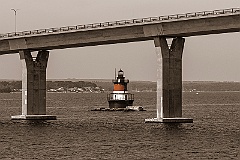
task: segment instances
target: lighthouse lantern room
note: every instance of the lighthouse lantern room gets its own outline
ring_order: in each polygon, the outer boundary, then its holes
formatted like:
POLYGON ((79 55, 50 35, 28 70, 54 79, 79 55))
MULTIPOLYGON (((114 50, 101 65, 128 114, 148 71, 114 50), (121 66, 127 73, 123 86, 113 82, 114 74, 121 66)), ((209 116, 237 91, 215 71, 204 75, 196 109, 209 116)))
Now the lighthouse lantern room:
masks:
POLYGON ((132 106, 133 104, 134 99, 134 95, 130 93, 128 93, 127 86, 127 85, 129 82, 129 80, 124 78, 124 72, 120 69, 118 72, 118 76, 116 77, 115 75, 115 79, 111 81, 115 84, 114 85, 113 92, 109 94, 108 95, 109 108, 126 108, 128 106, 132 106))

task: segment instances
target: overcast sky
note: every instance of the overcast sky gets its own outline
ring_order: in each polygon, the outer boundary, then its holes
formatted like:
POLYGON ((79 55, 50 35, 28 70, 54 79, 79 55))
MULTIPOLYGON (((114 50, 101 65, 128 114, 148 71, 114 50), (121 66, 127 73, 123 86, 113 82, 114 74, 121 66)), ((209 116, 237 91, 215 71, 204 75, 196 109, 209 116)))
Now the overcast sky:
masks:
MULTIPOLYGON (((14 13, 11 8, 18 9, 17 14, 17 30, 19 31, 83 24, 137 18, 181 13, 230 8, 240 8, 240 0, 0 0, 0 33, 14 32, 14 13)), ((47 72, 47 79, 64 79, 68 78, 87 79, 110 79, 114 78, 114 69, 122 68, 127 78, 131 80, 145 80, 156 81, 156 56, 153 41, 140 42, 80 48, 49 51, 50 55, 47 72)), ((186 38, 185 46, 183 56, 183 81, 201 80, 208 81, 240 81, 240 33, 214 35, 186 38)), ((4 55, 0 56, 0 79, 21 79, 21 64, 17 53, 12 55, 4 55)))

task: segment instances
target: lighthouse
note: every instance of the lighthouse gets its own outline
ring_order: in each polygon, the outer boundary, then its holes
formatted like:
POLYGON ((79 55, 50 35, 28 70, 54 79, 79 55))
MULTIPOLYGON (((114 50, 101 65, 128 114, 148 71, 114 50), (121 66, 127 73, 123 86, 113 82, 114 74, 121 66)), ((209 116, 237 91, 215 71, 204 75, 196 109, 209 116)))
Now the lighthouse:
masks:
POLYGON ((134 95, 130 93, 128 93, 127 86, 127 85, 129 82, 129 80, 124 78, 124 72, 120 69, 118 72, 117 78, 116 75, 114 80, 112 80, 112 81, 114 85, 113 92, 109 94, 108 93, 107 99, 108 97, 109 108, 126 108, 128 106, 132 106, 133 104, 134 99, 134 95))

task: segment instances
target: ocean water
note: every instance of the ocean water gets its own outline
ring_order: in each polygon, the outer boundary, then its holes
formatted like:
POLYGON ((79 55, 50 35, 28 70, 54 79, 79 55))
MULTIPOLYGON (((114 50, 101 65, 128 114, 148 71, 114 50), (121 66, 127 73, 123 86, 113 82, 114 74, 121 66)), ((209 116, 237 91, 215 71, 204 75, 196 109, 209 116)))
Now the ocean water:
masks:
POLYGON ((194 123, 182 124, 168 124, 144 123, 144 118, 156 118, 156 92, 151 92, 141 93, 135 93, 135 98, 134 105, 142 105, 148 111, 140 112, 109 112, 89 111, 98 107, 107 107, 106 93, 47 93, 47 110, 48 114, 57 115, 58 120, 52 121, 11 121, 9 116, 21 114, 21 93, 0 94, 0 159, 15 159, 19 160, 26 159, 80 159, 86 160, 90 159, 98 160, 102 159, 115 160, 133 160, 137 159, 142 160, 169 159, 224 159, 240 159, 240 92, 200 92, 197 94, 194 92, 183 92, 183 117, 194 118, 194 123))

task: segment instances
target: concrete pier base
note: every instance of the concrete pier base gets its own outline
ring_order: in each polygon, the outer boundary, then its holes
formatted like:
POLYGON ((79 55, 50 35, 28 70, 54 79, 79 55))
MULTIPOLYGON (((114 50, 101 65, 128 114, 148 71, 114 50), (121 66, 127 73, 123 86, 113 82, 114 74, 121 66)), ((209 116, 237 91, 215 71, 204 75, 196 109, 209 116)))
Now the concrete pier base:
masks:
POLYGON ((14 116, 11 116, 11 119, 14 120, 56 120, 57 119, 56 116, 52 115, 18 115, 14 116))
POLYGON ((162 118, 158 119, 158 118, 145 119, 145 123, 193 123, 193 119, 191 118, 180 118, 182 117, 176 118, 177 117, 173 118, 162 118))

